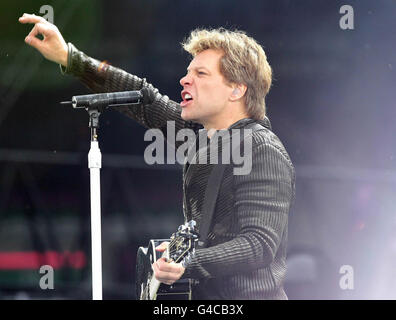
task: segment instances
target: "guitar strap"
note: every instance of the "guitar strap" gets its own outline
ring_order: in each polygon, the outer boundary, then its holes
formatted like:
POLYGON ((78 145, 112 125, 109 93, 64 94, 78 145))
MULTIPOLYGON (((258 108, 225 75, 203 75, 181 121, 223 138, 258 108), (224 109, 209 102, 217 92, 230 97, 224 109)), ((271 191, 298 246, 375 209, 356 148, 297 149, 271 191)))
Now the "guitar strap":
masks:
MULTIPOLYGON (((201 224, 199 228, 199 239, 198 243, 197 248, 202 248, 206 247, 208 240, 208 235, 216 205, 217 200, 221 184, 225 169, 227 165, 222 163, 220 164, 214 165, 209 177, 208 182, 206 187, 204 200, 202 213, 201 224)), ((257 123, 251 123, 242 129, 251 129, 252 133, 259 130, 263 129, 263 126, 257 123)), ((245 136, 243 136, 238 147, 242 144, 245 136)))

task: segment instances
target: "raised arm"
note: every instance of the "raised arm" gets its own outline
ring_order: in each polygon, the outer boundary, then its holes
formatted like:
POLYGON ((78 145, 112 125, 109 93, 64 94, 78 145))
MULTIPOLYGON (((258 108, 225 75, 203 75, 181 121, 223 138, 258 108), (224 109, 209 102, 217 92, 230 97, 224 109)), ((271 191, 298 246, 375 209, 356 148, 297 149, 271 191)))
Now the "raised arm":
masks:
POLYGON ((139 90, 146 87, 152 90, 155 94, 155 100, 151 105, 120 108, 119 110, 127 116, 132 118, 147 128, 160 128, 165 132, 167 121, 175 121, 176 130, 188 127, 196 130, 200 128, 200 125, 181 119, 181 109, 179 103, 174 102, 165 95, 160 94, 158 90, 144 79, 138 77, 120 69, 101 62, 88 56, 70 43, 66 43, 62 35, 56 26, 39 16, 25 13, 18 21, 24 24, 34 24, 34 27, 25 39, 25 42, 35 48, 47 59, 61 65, 63 73, 69 74, 76 77, 91 90, 95 92, 113 92, 120 91, 139 90), (44 38, 41 40, 36 37, 40 33, 44 38))

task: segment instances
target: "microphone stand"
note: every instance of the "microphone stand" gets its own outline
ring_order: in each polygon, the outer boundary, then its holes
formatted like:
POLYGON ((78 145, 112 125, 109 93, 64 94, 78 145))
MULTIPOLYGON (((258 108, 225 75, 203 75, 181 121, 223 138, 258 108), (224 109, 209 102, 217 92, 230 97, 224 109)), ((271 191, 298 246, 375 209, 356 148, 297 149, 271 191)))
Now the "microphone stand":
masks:
POLYGON ((99 109, 87 109, 89 116, 89 126, 91 129, 91 137, 90 139, 91 143, 88 155, 88 167, 90 171, 90 192, 91 214, 91 242, 92 264, 92 300, 102 300, 102 258, 101 235, 101 205, 100 182, 100 173, 102 158, 99 147, 97 130, 99 127, 99 118, 100 114, 99 109))
POLYGON ((90 192, 91 214, 91 230, 92 274, 92 300, 102 300, 102 262, 101 229, 101 202, 100 179, 100 171, 102 164, 102 158, 98 143, 98 135, 97 130, 99 127, 99 117, 101 113, 110 107, 114 108, 119 107, 151 103, 154 99, 153 94, 146 89, 140 91, 133 94, 129 92, 108 93, 78 96, 73 96, 71 101, 60 102, 63 105, 71 105, 75 108, 83 108, 89 113, 89 126, 91 129, 91 143, 90 150, 88 154, 88 165, 90 172, 90 192))

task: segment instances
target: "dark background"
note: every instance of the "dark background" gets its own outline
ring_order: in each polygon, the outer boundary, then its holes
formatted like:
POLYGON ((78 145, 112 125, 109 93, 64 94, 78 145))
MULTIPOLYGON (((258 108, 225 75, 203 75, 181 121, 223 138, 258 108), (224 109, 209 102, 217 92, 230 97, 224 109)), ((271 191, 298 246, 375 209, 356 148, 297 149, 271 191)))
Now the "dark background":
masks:
MULTIPOLYGON (((89 173, 87 166, 89 143, 88 114, 58 104, 74 95, 89 93, 88 89, 70 76, 62 76, 58 66, 46 60, 23 41, 32 26, 18 24, 18 17, 25 12, 40 15, 40 6, 48 4, 54 8, 54 19, 64 38, 89 55, 147 79, 172 99, 180 101, 179 79, 184 75, 190 57, 181 50, 180 42, 196 27, 224 27, 244 30, 264 47, 274 72, 274 83, 267 99, 268 113, 274 131, 282 140, 295 164, 297 176, 296 201, 290 213, 288 271, 285 287, 290 299, 396 299, 396 223, 395 196, 396 184, 395 139, 396 1, 275 0, 271 1, 192 0, 100 1, 5 1, 0 2, 0 252, 5 261, 0 259, 0 299, 91 299, 89 173), (39 269, 8 267, 4 263, 12 253, 83 252, 81 263, 66 262, 55 270, 55 289, 41 290, 39 269), (354 8, 354 30, 341 30, 339 8, 346 3, 354 8), (342 265, 353 267, 353 290, 342 290, 339 284, 342 265)), ((103 155, 102 190, 103 299, 134 299, 135 256, 138 246, 147 245, 148 239, 168 237, 182 221, 182 178, 180 165, 151 167, 144 164, 143 153, 148 143, 143 140, 145 129, 114 110, 101 115, 100 146, 103 155)))

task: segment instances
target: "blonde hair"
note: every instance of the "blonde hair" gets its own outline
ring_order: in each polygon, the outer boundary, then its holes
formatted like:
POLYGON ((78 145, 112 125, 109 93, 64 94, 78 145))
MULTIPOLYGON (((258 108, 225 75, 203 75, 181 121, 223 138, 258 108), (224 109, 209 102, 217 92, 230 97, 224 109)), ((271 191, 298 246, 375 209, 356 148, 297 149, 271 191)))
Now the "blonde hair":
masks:
POLYGON ((249 117, 258 120, 264 119, 266 112, 265 97, 269 91, 272 81, 272 71, 263 48, 252 38, 246 35, 245 32, 237 30, 232 31, 222 28, 208 30, 206 29, 197 29, 192 31, 190 35, 182 44, 183 48, 194 57, 201 52, 208 49, 215 49, 222 50, 224 54, 220 61, 220 71, 229 83, 239 84, 243 84, 247 86, 245 97, 245 103, 249 117))

